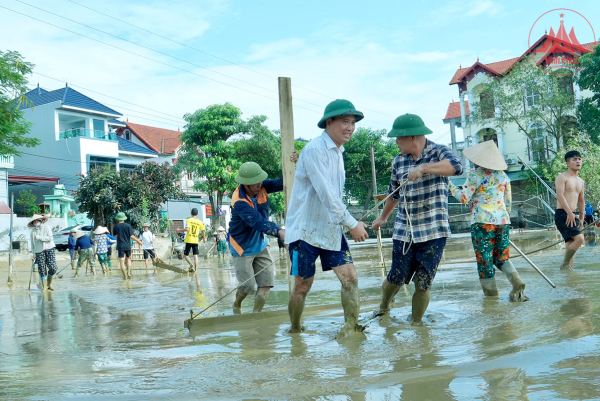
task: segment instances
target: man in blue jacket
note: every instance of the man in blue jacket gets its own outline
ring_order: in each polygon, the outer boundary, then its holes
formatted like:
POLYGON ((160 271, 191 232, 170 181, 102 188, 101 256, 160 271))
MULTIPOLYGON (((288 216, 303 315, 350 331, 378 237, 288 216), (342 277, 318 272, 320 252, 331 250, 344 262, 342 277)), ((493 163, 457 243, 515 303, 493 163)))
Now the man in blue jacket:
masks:
POLYGON ((270 214, 269 193, 283 191, 283 177, 276 180, 267 180, 268 174, 255 162, 246 162, 241 166, 235 180, 241 185, 233 192, 231 201, 232 215, 229 228, 230 238, 230 248, 237 277, 241 286, 236 293, 236 299, 233 306, 233 311, 236 315, 241 313, 241 303, 248 295, 256 292, 253 312, 261 312, 268 297, 270 290, 274 284, 274 269, 268 247, 268 235, 285 239, 285 231, 276 224, 268 220, 270 214))

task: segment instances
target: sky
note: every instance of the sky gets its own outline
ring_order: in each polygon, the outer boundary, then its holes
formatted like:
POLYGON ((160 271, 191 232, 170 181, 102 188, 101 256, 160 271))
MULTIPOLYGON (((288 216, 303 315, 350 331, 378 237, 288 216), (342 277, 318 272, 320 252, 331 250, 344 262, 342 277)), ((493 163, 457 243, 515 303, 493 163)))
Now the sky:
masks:
MULTIPOLYGON (((290 77, 292 82, 295 138, 312 139, 320 134, 317 124, 327 103, 337 98, 349 99, 366 117, 356 126, 389 131, 395 118, 406 113, 418 114, 433 132, 428 138, 440 143, 450 143, 449 127, 443 121, 449 102, 458 100, 458 87, 448 84, 460 65, 465 67, 477 62, 490 63, 522 55, 528 47, 530 31, 533 43, 551 27, 557 33, 561 12, 567 32, 573 27, 581 44, 591 42, 600 35, 600 8, 595 1, 560 2, 554 1, 505 1, 477 0, 412 2, 404 1, 349 1, 213 0, 166 1, 2 0, 0 4, 0 51, 15 50, 35 66, 29 85, 54 90, 68 84, 84 94, 122 113, 130 122, 177 130, 185 127, 184 115, 214 104, 229 102, 241 109, 243 118, 265 114, 270 129, 279 129, 278 77, 290 77), (547 11, 570 7, 573 11, 547 11)), ((462 131, 457 129, 457 139, 462 140, 462 131)))

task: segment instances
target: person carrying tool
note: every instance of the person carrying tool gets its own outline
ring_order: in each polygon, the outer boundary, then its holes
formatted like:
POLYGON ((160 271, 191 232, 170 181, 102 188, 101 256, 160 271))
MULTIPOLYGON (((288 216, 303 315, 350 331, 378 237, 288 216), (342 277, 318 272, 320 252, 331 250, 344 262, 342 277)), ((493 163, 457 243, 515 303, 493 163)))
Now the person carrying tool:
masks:
POLYGON ((96 275, 95 270, 95 256, 93 248, 94 242, 84 231, 79 231, 75 233, 76 243, 75 254, 78 260, 76 271, 74 277, 78 277, 79 270, 86 261, 88 261, 90 266, 91 271, 94 276, 96 275))
POLYGON ((185 258, 189 265, 189 272, 192 273, 197 271, 199 250, 198 248, 200 231, 203 237, 203 242, 206 242, 206 237, 204 224, 197 218, 198 214, 198 208, 191 208, 191 217, 186 220, 186 228, 176 230, 178 233, 183 232, 187 232, 184 241, 185 244, 184 253, 185 258), (190 250, 192 251, 194 258, 194 262, 193 266, 189 256, 190 250))
POLYGON ((32 260, 37 265, 42 285, 42 291, 50 290, 54 292, 54 288, 52 284, 53 278, 57 271, 57 266, 56 262, 52 229, 43 223, 48 222, 48 218, 41 215, 34 214, 27 226, 32 228, 30 236, 32 253, 32 260))
POLYGON ((357 324, 360 306, 358 278, 344 233, 348 230, 356 242, 365 241, 368 237, 363 223, 356 220, 347 209, 342 200, 346 175, 343 158, 344 144, 349 142, 355 130, 355 124, 364 118, 363 113, 357 110, 349 100, 337 99, 327 105, 323 116, 317 125, 324 130, 321 135, 308 143, 303 149, 298 162, 287 214, 285 243, 289 245, 290 258, 292 263, 291 274, 294 278, 288 306, 291 323, 291 333, 297 333, 303 330, 301 323, 306 297, 312 286, 316 270, 315 259, 320 258, 323 271, 333 270, 342 285, 341 299, 346 323, 338 335, 339 340, 354 332, 359 332, 364 329, 357 324))
POLYGON ((250 294, 255 293, 253 313, 261 312, 268 297, 270 290, 274 284, 274 269, 268 245, 269 241, 267 235, 285 239, 285 231, 269 220, 270 209, 269 194, 283 190, 283 178, 272 180, 267 179, 268 175, 256 162, 245 162, 240 167, 235 179, 240 185, 233 191, 231 205, 231 220, 229 225, 230 239, 230 247, 233 263, 240 286, 237 291, 233 307, 234 314, 240 314, 242 309, 242 301, 250 294))
POLYGON ((555 185, 557 196, 557 208, 555 212, 555 223, 566 244, 565 256, 562 264, 560 268, 564 271, 573 270, 574 255, 585 240, 581 230, 584 224, 585 211, 584 190, 584 181, 577 175, 582 166, 582 160, 581 155, 578 151, 572 150, 565 153, 565 160, 568 170, 562 174, 558 175, 555 181, 555 185), (574 215, 579 208, 579 218, 574 215))
POLYGON ((403 284, 408 284, 412 278, 415 285, 415 291, 412 298, 412 313, 409 319, 412 323, 421 323, 430 300, 430 289, 445 247, 446 240, 451 234, 448 218, 448 176, 463 174, 461 160, 446 146, 437 144, 424 137, 432 132, 418 115, 406 114, 396 118, 388 137, 394 138, 401 153, 394 158, 388 194, 392 194, 386 202, 381 215, 372 222, 371 229, 377 230, 386 223, 393 210, 400 204, 394 226, 392 266, 382 285, 382 299, 379 309, 374 312, 373 317, 388 314, 390 310, 390 302, 403 284))
POLYGON ((124 222, 127 218, 126 213, 120 212, 114 217, 118 222, 113 228, 113 233, 116 238, 116 242, 117 254, 124 281, 132 277, 131 270, 131 254, 132 250, 131 245, 131 240, 133 240, 142 246, 142 241, 137 238, 134 234, 133 229, 130 224, 124 222), (127 272, 125 269, 125 258, 127 263, 127 272))
POLYGON ((513 287, 509 297, 511 302, 524 302, 530 299, 524 295, 525 285, 509 258, 509 240, 510 214, 512 198, 510 180, 504 171, 508 168, 503 156, 493 140, 489 140, 463 150, 463 155, 476 166, 468 175, 462 190, 450 183, 449 188, 452 195, 463 204, 471 203, 471 238, 477 261, 477 268, 481 286, 485 296, 495 297, 499 295, 495 279, 495 271, 494 266, 504 273, 513 287))
POLYGON ((141 235, 141 239, 143 244, 142 249, 143 247, 143 256, 145 264, 146 270, 148 267, 148 259, 150 258, 153 263, 157 261, 156 254, 153 245, 155 241, 156 237, 150 230, 150 223, 148 222, 143 225, 143 231, 141 235))

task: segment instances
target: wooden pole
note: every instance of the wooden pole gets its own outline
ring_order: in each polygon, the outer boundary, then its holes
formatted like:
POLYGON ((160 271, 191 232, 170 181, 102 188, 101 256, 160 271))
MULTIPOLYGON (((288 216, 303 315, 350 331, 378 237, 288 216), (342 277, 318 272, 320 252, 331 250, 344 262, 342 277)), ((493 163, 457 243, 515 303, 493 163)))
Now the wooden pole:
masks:
POLYGON ((13 241, 13 225, 14 203, 14 193, 15 192, 11 193, 11 214, 10 218, 9 241, 9 267, 8 282, 9 284, 13 282, 12 278, 13 266, 13 251, 12 247, 13 241))
POLYGON ((289 159, 295 147, 292 100, 291 83, 291 78, 283 77, 278 77, 279 91, 280 120, 281 140, 282 164, 284 187, 285 209, 285 216, 287 217, 288 206, 291 195, 293 185, 295 170, 295 164, 289 159))
MULTIPOLYGON (((371 156, 372 177, 373 195, 377 194, 376 170, 375 168, 374 147, 372 143, 370 148, 371 156)), ((377 238, 380 257, 380 263, 384 268, 384 272, 387 276, 387 271, 383 254, 382 245, 381 233, 381 229, 377 231, 377 238)), ((376 214, 379 215, 379 209, 378 206, 375 210, 376 214)))

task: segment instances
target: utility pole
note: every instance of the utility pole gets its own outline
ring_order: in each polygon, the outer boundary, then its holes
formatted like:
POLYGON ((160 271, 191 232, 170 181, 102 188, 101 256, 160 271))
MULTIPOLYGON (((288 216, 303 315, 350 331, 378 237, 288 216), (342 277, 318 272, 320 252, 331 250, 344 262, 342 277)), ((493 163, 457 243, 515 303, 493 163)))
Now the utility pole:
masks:
POLYGON ((295 164, 289 159, 295 148, 294 130, 293 121, 293 111, 291 85, 291 78, 283 77, 278 77, 279 93, 280 119, 281 140, 282 162, 284 188, 285 210, 285 217, 287 217, 288 206, 291 195, 294 180, 295 168, 295 164))
POLYGON ((13 262, 13 248, 12 250, 13 242, 13 225, 14 203, 14 191, 11 195, 11 213, 10 218, 9 241, 9 266, 8 281, 9 285, 13 283, 12 277, 14 260, 13 262))

